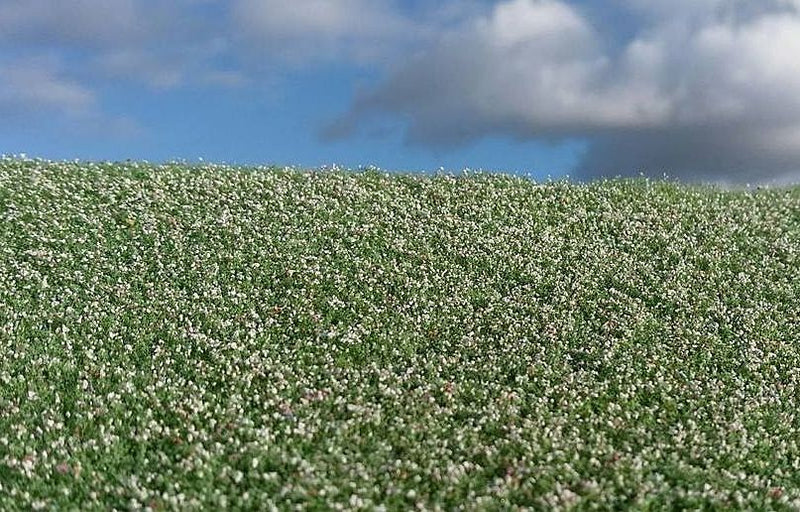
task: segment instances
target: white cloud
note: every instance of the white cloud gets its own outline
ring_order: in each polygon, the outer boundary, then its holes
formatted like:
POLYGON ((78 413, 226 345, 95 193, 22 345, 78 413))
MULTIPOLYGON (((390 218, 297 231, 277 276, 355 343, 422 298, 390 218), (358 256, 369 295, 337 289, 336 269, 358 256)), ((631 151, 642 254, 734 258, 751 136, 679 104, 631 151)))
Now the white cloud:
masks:
POLYGON ((37 112, 55 112, 70 115, 78 115, 95 109, 97 101, 95 94, 78 83, 63 76, 53 69, 53 63, 46 59, 24 63, 14 62, 0 64, 0 112, 19 114, 29 114, 37 112))
POLYGON ((223 87, 226 88, 236 88, 248 85, 250 81, 243 73, 233 70, 213 70, 207 72, 199 78, 202 83, 206 85, 223 87))
POLYGON ((387 72, 384 81, 357 95, 350 111, 328 130, 328 135, 348 134, 376 117, 405 123, 408 141, 429 146, 468 144, 485 136, 553 140, 583 138, 591 142, 580 173, 666 171, 677 175, 717 177, 752 172, 765 179, 798 171, 800 162, 800 65, 800 0, 611 0, 602 6, 582 0, 448 0, 433 3, 420 0, 177 0, 171 3, 154 0, 6 0, 0 3, 0 42, 13 49, 17 64, 0 77, 0 108, 55 109, 65 113, 97 110, 98 100, 86 84, 102 81, 141 83, 156 89, 180 88, 190 83, 217 88, 268 82, 291 66, 361 65, 387 72), (58 67, 30 61, 31 56, 49 54, 65 62, 73 49, 69 77, 58 67))
POLYGON ((300 0, 292 2, 277 0, 239 0, 234 7, 235 14, 245 27, 258 32, 266 31, 277 38, 312 37, 341 37, 351 33, 361 36, 370 37, 378 37, 387 25, 390 31, 397 29, 397 20, 385 2, 361 0, 300 0), (363 16, 354 16, 357 12, 363 16))
POLYGON ((624 174, 648 170, 709 179, 751 171, 761 180, 800 170, 800 94, 800 21, 795 2, 775 0, 762 2, 727 0, 620 2, 621 8, 634 9, 639 21, 633 36, 620 47, 605 43, 613 38, 597 29, 577 6, 558 0, 510 0, 497 3, 489 14, 466 23, 440 39, 421 56, 397 66, 394 72, 373 90, 360 94, 350 111, 328 133, 342 135, 374 116, 387 114, 408 120, 407 135, 411 142, 428 145, 466 144, 484 136, 505 135, 518 138, 586 137, 593 144, 582 165, 582 173, 610 172, 624 174))
MULTIPOLYGON (((227 6, 208 0, 178 0, 171 2, 148 0, 8 0, 0 4, 0 41, 35 54, 49 53, 61 56, 73 51, 82 57, 74 60, 76 73, 92 80, 103 79, 124 80, 147 85, 155 89, 166 89, 178 87, 186 83, 186 77, 219 76, 219 71, 230 71, 218 68, 214 60, 231 49, 225 34, 227 27, 223 16, 213 17, 207 10, 212 7, 226 14, 227 6)), ((231 81, 200 80, 205 83, 224 86, 231 81)))
POLYGON ((104 53, 95 60, 101 70, 110 77, 123 78, 133 81, 142 82, 155 89, 169 89, 180 85, 184 79, 185 73, 181 61, 171 62, 162 55, 155 56, 150 52, 134 49, 126 49, 104 53))
POLYGON ((486 42, 505 49, 512 49, 517 46, 535 43, 538 47, 551 53, 571 49, 560 46, 567 40, 586 50, 587 44, 595 43, 591 30, 585 20, 572 8, 566 4, 554 1, 543 1, 532 4, 529 0, 513 0, 497 5, 492 16, 478 20, 474 28, 486 42))
POLYGON ((149 32, 148 19, 138 0, 72 0, 68 1, 48 0, 5 0, 0 6, 0 38, 15 38, 25 41, 43 44, 61 43, 94 46, 116 45, 145 37, 149 32))
POLYGON ((144 130, 135 120, 125 116, 111 116, 102 111, 99 98, 95 91, 70 78, 58 60, 51 58, 36 58, 23 61, 0 61, 0 117, 6 121, 13 120, 15 126, 36 125, 44 122, 49 126, 58 126, 66 133, 83 133, 93 136, 131 137, 140 135, 144 130))
POLYGON ((527 136, 530 128, 540 126, 551 132, 567 131, 591 118, 593 123, 620 123, 627 114, 615 106, 599 101, 592 86, 608 68, 609 63, 599 50, 599 41, 591 26, 570 5, 550 0, 532 2, 528 0, 515 0, 497 5, 489 16, 470 21, 442 38, 433 48, 402 66, 379 88, 359 98, 350 117, 343 123, 356 122, 363 116, 382 111, 397 113, 410 117, 409 138, 416 142, 436 144, 459 143, 483 136, 500 133, 527 136))
MULTIPOLYGON (((234 29, 243 36, 243 47, 255 53, 262 59, 278 60, 280 64, 303 65, 333 61, 372 63, 394 56, 431 36, 433 27, 414 19, 399 9, 396 3, 388 0, 294 0, 290 2, 283 0, 236 0, 231 11, 234 29)), ((441 23, 458 15, 447 1, 437 8, 425 12, 432 17, 438 16, 441 23)))
POLYGON ((760 15, 767 13, 796 11, 800 4, 797 0, 616 0, 621 4, 641 16, 646 22, 661 24, 677 21, 703 24, 713 20, 731 23, 747 22, 760 15))

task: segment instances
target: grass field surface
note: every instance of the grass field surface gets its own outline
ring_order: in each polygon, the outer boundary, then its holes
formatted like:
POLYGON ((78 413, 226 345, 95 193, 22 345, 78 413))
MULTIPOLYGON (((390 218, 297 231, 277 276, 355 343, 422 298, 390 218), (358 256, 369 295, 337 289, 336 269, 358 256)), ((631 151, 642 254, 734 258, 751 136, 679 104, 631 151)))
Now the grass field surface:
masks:
POLYGON ((729 509, 798 510, 800 500, 800 187, 733 191, 642 180, 613 180, 581 185, 564 182, 537 183, 509 176, 404 176, 379 173, 123 163, 54 163, 36 160, 0 159, 0 510, 292 510, 729 509))

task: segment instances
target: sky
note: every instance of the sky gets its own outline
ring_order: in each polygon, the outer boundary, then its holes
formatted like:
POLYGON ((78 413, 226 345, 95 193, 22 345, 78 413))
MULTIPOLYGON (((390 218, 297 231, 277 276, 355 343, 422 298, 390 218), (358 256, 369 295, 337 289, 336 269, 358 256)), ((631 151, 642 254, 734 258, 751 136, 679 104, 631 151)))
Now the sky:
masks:
POLYGON ((800 0, 171 0, 0 0, 0 153, 63 160, 209 161, 245 165, 376 167, 392 171, 487 170, 524 174, 539 179, 568 176, 576 180, 635 175, 732 184, 785 184, 800 181, 800 0))

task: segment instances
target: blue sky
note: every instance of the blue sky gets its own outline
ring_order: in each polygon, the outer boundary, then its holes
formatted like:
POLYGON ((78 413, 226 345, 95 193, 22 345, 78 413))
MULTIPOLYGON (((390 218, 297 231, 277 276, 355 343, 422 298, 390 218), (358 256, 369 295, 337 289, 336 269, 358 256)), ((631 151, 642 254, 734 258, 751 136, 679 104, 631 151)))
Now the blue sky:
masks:
POLYGON ((737 183, 786 183, 800 180, 800 0, 441 0, 229 0, 0 0, 0 152, 56 159, 199 160, 244 164, 376 166, 390 170, 482 169, 524 173, 537 177, 569 175, 582 179, 619 175, 668 175, 679 179, 737 183))

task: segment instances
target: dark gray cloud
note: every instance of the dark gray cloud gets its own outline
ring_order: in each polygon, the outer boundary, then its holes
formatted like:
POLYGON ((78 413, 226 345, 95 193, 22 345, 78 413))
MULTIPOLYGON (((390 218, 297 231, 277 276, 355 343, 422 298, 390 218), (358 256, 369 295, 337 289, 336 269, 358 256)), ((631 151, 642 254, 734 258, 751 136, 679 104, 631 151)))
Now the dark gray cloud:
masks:
POLYGON ((691 128, 647 130, 608 134, 596 137, 573 176, 582 180, 599 176, 637 176, 641 174, 656 177, 666 176, 689 182, 715 182, 728 184, 761 183, 784 184, 797 181, 800 158, 800 147, 796 139, 798 134, 786 133, 765 128, 763 132, 756 127, 749 131, 733 127, 720 126, 715 129, 709 129, 705 127, 691 128))
POLYGON ((445 34, 425 52, 397 66, 383 83, 357 97, 350 111, 328 129, 325 136, 345 136, 373 118, 401 119, 407 123, 407 139, 412 143, 438 147, 465 144, 487 136, 503 135, 521 139, 587 138, 591 145, 578 170, 581 176, 645 173, 704 180, 765 182, 800 178, 800 40, 799 1, 685 0, 661 1, 619 0, 614 7, 626 11, 637 24, 630 38, 620 45, 591 22, 580 5, 556 0, 510 0, 497 3, 489 14, 471 19, 445 34))

